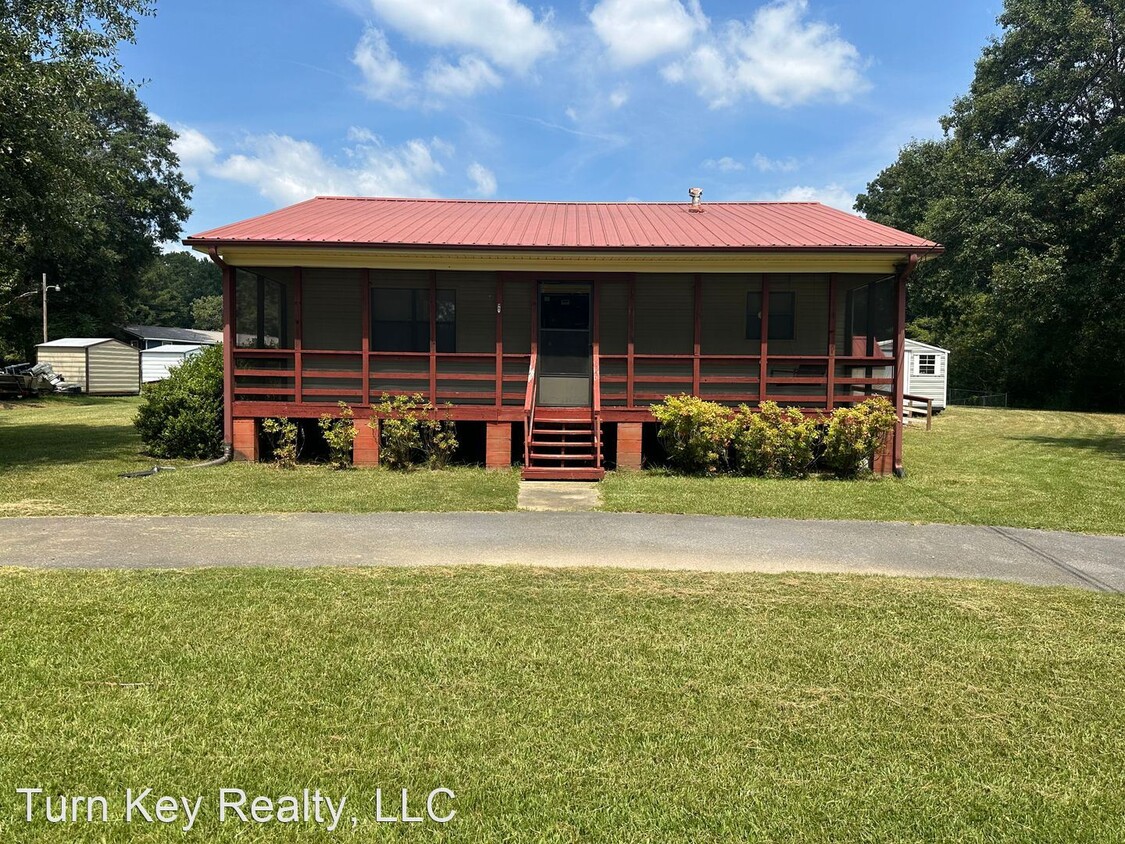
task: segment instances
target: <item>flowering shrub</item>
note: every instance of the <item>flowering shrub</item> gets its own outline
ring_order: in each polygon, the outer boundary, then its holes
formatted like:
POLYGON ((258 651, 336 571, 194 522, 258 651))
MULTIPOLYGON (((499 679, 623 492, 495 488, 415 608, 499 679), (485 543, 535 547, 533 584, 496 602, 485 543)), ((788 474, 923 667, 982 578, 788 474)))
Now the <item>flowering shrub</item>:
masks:
POLYGON ((433 469, 445 468, 458 446, 453 420, 447 416, 440 418, 434 406, 420 394, 391 396, 384 393, 378 403, 373 406, 372 426, 378 425, 380 432, 380 461, 390 468, 404 470, 411 468, 418 463, 423 463, 433 469))
POLYGON ((673 465, 681 471, 689 473, 714 472, 727 464, 730 444, 735 432, 735 422, 730 411, 720 405, 687 395, 666 397, 662 402, 651 406, 651 411, 659 423, 658 436, 673 465))
POLYGON ((735 433, 733 439, 735 466, 740 473, 757 476, 780 477, 799 477, 807 474, 814 461, 814 451, 819 435, 817 421, 807 417, 797 408, 782 408, 774 402, 762 402, 757 413, 744 404, 740 408, 735 420, 735 433))
POLYGON ((824 462, 839 478, 855 478, 862 470, 870 468, 869 459, 884 442, 888 434, 894 430, 897 421, 895 408, 886 398, 876 397, 850 408, 842 407, 835 410, 829 417, 824 436, 824 462))
POLYGON ((338 403, 340 414, 335 417, 329 414, 322 415, 319 420, 319 425, 329 449, 329 460, 334 469, 346 469, 351 466, 352 454, 352 448, 356 435, 353 412, 348 404, 342 401, 338 403))
POLYGON ((298 450, 297 438, 298 434, 297 424, 286 418, 267 418, 262 421, 262 429, 271 439, 274 462, 279 468, 288 469, 295 468, 297 464, 298 450))

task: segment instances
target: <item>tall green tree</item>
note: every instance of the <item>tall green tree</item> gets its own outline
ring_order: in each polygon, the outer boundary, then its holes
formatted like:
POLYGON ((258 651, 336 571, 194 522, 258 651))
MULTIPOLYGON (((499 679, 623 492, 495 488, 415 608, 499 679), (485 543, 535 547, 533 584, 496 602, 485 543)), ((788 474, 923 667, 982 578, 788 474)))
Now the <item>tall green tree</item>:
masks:
POLYGON ((951 386, 1008 392, 1015 403, 1039 406, 1118 409, 1125 407, 1125 232, 1121 222, 1125 193, 1125 0, 1008 0, 999 21, 1002 32, 983 50, 969 93, 955 101, 943 121, 944 139, 911 144, 871 183, 856 204, 870 219, 917 232, 945 244, 946 255, 922 266, 911 292, 910 313, 913 331, 952 349, 951 386))
POLYGON ((187 328, 196 327, 194 305, 197 300, 218 296, 221 304, 222 274, 218 266, 209 260, 201 260, 186 252, 172 252, 158 256, 141 275, 137 295, 125 316, 131 324, 156 325, 187 328))
POLYGON ((37 297, 10 301, 21 292, 35 287, 41 272, 64 289, 51 295, 51 335, 104 333, 123 320, 139 292, 142 275, 157 255, 156 243, 178 237, 191 190, 170 147, 176 136, 168 126, 154 122, 133 88, 123 81, 116 53, 120 42, 133 40, 138 17, 152 13, 151 0, 11 0, 0 3, 0 354, 25 356, 38 338, 37 297))

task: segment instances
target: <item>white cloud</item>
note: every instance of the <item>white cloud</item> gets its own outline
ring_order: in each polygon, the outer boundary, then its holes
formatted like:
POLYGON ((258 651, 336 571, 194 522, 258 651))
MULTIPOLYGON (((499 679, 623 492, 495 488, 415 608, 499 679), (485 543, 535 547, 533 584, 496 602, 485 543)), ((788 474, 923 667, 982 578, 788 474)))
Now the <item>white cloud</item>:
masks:
POLYGON ((691 82, 713 108, 729 106, 747 95, 772 105, 786 107, 824 98, 845 101, 870 86, 862 74, 863 62, 856 47, 838 35, 837 28, 823 21, 807 20, 808 0, 776 0, 757 11, 749 22, 729 21, 706 43, 697 48, 687 57, 666 67, 662 73, 669 82, 691 82))
POLYGON ((495 88, 500 86, 502 82, 501 78, 487 62, 477 56, 468 55, 462 56, 456 66, 436 58, 430 65, 425 74, 425 85, 430 92, 443 97, 469 97, 486 88, 495 88))
POLYGON ((791 202, 818 202, 842 210, 854 213, 853 207, 857 193, 847 190, 839 184, 833 183, 823 187, 796 186, 777 193, 773 197, 776 201, 791 202))
POLYGON ((622 66, 638 65, 670 52, 681 52, 690 48, 696 34, 707 29, 707 20, 700 7, 699 0, 689 0, 686 8, 680 0, 601 0, 590 13, 589 18, 597 35, 606 46, 613 61, 622 66))
POLYGON ((746 170, 744 164, 728 156, 725 156, 718 159, 708 159, 702 162, 702 168, 717 170, 721 172, 734 172, 746 170))
POLYGON ((205 135, 197 130, 184 126, 174 126, 178 136, 171 146, 172 151, 178 156, 182 170, 189 179, 197 178, 201 170, 213 162, 218 149, 205 135))
POLYGON ((411 92, 413 85, 408 69, 395 56, 389 45, 383 32, 377 28, 368 27, 357 45, 353 54, 352 61, 362 72, 364 79, 363 91, 371 99, 390 102, 399 101, 411 92))
POLYGON ((351 146, 345 150, 343 163, 332 159, 313 143, 275 134, 248 136, 244 143, 245 151, 215 160, 204 170, 210 176, 252 186, 263 196, 280 204, 290 204, 318 195, 434 196, 431 181, 445 172, 438 157, 446 157, 452 153, 452 146, 438 138, 427 141, 415 139, 396 147, 388 147, 367 130, 355 129, 349 131, 351 146))
POLYGON ((772 159, 757 152, 752 159, 753 166, 761 172, 782 172, 784 173, 796 171, 800 166, 798 161, 792 157, 785 159, 772 159))
POLYGON ((474 183, 475 187, 474 192, 479 196, 487 198, 495 195, 497 188, 497 181, 494 173, 484 166, 477 162, 473 162, 467 170, 467 174, 474 183))
POLYGON ((550 14, 537 21, 531 10, 515 0, 369 0, 370 6, 381 19, 410 38, 432 46, 465 48, 484 55, 498 65, 519 70, 527 70, 536 60, 556 50, 556 37, 550 26, 550 14))
POLYGON ((628 101, 629 97, 628 91, 624 88, 619 88, 609 94, 609 103, 613 109, 618 109, 628 101))

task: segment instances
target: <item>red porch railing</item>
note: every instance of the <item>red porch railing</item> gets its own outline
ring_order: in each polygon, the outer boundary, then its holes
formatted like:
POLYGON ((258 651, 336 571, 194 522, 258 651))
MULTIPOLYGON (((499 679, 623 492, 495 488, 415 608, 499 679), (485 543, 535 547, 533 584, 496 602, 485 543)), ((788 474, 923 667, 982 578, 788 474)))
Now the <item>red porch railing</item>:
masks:
MULTIPOLYGON (((233 393, 236 401, 330 405, 340 401, 366 406, 383 394, 423 394, 434 404, 522 409, 526 418, 535 410, 536 354, 504 353, 498 358, 492 353, 369 352, 301 349, 299 372, 295 349, 235 349, 233 393)), ((595 355, 592 412, 596 421, 604 410, 641 410, 671 394, 688 393, 725 404, 748 403, 754 407, 760 399, 819 409, 858 402, 894 386, 893 360, 882 356, 768 355, 765 391, 761 390, 760 355, 595 355)))

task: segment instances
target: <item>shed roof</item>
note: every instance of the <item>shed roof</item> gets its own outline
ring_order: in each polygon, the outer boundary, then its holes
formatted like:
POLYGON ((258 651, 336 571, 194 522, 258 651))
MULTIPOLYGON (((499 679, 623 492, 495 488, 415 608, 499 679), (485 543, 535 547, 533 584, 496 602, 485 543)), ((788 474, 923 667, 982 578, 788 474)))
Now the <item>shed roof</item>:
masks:
MULTIPOLYGON (((933 351, 946 354, 950 354, 950 350, 909 338, 905 339, 905 348, 914 351, 933 351)), ((889 348, 893 345, 893 339, 879 342, 879 345, 889 348)))
POLYGON ((159 326, 141 325, 127 325, 122 328, 127 333, 144 340, 179 341, 186 343, 206 345, 212 345, 222 341, 222 332, 159 326))
POLYGON ((815 202, 755 202, 703 203, 701 212, 692 212, 688 203, 601 203, 449 200, 320 196, 273 212, 187 237, 184 244, 201 247, 229 244, 513 249, 692 250, 732 249, 751 250, 786 250, 941 251, 941 247, 933 242, 815 202))
POLYGON ((166 344, 141 351, 141 355, 164 354, 186 354, 200 351, 204 346, 200 344, 166 344))
POLYGON ((64 338, 37 344, 37 348, 85 348, 109 342, 121 342, 110 338, 64 338))

